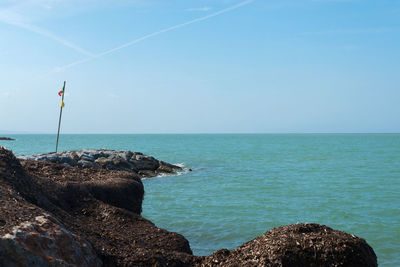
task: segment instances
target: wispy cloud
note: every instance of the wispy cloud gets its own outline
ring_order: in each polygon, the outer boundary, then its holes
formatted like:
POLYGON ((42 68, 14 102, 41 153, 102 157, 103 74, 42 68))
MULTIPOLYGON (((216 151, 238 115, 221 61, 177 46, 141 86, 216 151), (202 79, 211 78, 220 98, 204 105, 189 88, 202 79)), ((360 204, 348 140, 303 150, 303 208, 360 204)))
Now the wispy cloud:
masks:
POLYGON ((93 56, 94 54, 80 47, 75 44, 60 37, 42 28, 33 25, 17 22, 7 22, 7 23, 12 25, 29 31, 43 36, 53 40, 59 43, 76 51, 87 56, 93 56))
POLYGON ((315 35, 322 35, 343 34, 351 34, 349 35, 356 34, 376 34, 385 33, 393 31, 393 28, 366 28, 362 29, 341 29, 331 30, 317 31, 305 32, 294 34, 298 36, 315 35))
POLYGON ((198 11, 202 12, 206 12, 211 10, 212 8, 208 6, 204 6, 206 7, 194 8, 190 8, 185 10, 185 11, 194 12, 198 11))
POLYGON ((207 20, 214 17, 218 16, 236 9, 240 8, 253 2, 257 0, 247 0, 237 4, 211 14, 176 25, 157 31, 126 43, 108 50, 103 52, 89 57, 63 66, 57 67, 49 74, 56 72, 60 72, 78 65, 85 63, 112 53, 117 51, 131 46, 161 34, 165 33, 196 23, 207 20))
MULTIPOLYGON (((0 22, 14 26, 40 35, 53 40, 78 52, 87 56, 93 56, 92 53, 65 39, 59 36, 54 34, 47 30, 29 23, 29 19, 28 16, 25 16, 17 11, 21 6, 28 5, 34 3, 36 4, 40 2, 37 1, 29 1, 19 4, 12 6, 0 11, 0 22)), ((48 5, 45 5, 44 8, 50 9, 52 7, 48 5)))

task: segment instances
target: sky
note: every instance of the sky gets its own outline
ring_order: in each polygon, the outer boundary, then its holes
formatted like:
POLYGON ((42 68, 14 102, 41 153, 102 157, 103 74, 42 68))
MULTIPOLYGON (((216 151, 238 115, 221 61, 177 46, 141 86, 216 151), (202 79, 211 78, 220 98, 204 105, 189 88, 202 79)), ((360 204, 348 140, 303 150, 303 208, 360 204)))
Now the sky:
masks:
POLYGON ((169 0, 0 0, 0 132, 57 133, 61 99, 57 94, 66 80, 65 101, 61 133, 400 133, 400 0, 169 0))

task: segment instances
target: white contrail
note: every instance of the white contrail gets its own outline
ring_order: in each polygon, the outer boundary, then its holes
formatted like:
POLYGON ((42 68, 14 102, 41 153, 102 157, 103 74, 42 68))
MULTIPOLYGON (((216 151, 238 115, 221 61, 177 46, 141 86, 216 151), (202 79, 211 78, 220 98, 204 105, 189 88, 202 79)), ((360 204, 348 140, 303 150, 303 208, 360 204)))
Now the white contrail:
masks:
POLYGON ((247 0, 232 6, 224 9, 214 13, 183 23, 163 29, 159 31, 146 35, 142 37, 121 45, 103 52, 92 56, 85 59, 80 60, 61 67, 56 67, 53 72, 59 72, 70 68, 83 63, 99 58, 119 50, 133 45, 158 35, 184 27, 188 25, 192 24, 209 19, 216 16, 226 13, 233 10, 249 4, 256 0, 247 0))
MULTIPOLYGON (((25 24, 21 18, 22 16, 14 11, 12 10, 23 5, 20 4, 0 11, 0 22, 1 22, 21 28, 37 34, 41 35, 58 42, 65 46, 73 49, 74 50, 87 56, 93 57, 94 54, 60 37, 42 28, 26 23, 25 24)), ((34 1, 30 1, 25 4, 33 2, 34 1)))
POLYGON ((47 37, 56 41, 67 47, 71 48, 76 51, 90 57, 96 56, 94 54, 88 51, 87 51, 80 47, 68 41, 63 39, 56 35, 46 30, 36 26, 29 24, 21 23, 17 23, 13 22, 15 23, 7 23, 18 27, 19 27, 40 35, 47 37))

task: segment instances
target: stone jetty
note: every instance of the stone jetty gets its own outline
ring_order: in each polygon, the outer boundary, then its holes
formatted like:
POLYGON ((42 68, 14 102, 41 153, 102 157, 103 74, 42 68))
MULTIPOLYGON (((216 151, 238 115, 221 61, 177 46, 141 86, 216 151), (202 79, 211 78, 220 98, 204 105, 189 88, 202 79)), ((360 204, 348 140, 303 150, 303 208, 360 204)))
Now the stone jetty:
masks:
POLYGON ((142 178, 149 178, 158 176, 164 174, 175 174, 179 171, 183 171, 181 167, 159 160, 139 152, 110 150, 106 149, 81 149, 83 150, 69 151, 65 151, 58 153, 52 153, 23 156, 17 158, 21 160, 31 160, 44 161, 61 164, 72 167, 91 168, 113 170, 126 171, 135 173, 142 178))
POLYGON ((0 137, 0 140, 6 140, 11 141, 15 140, 15 139, 7 137, 0 137))

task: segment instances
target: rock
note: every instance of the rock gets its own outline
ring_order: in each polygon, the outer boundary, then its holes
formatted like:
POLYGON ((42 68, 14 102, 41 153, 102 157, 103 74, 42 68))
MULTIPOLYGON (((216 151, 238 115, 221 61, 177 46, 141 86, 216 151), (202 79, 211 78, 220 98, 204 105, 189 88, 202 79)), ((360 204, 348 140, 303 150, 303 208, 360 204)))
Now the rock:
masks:
POLYGON ((20 156, 19 159, 24 160, 36 160, 47 161, 75 167, 75 166, 83 168, 101 168, 109 170, 114 170, 127 171, 137 173, 141 172, 141 177, 155 177, 155 174, 173 174, 182 168, 159 160, 139 152, 125 151, 119 151, 103 149, 96 150, 94 149, 81 149, 83 150, 71 151, 65 151, 58 153, 53 153, 24 156, 20 156))
POLYGON ((83 160, 84 159, 80 160, 77 162, 77 166, 85 168, 88 168, 93 167, 93 163, 91 161, 83 160))
POLYGON ((157 172, 162 173, 173 173, 174 171, 174 169, 168 166, 164 165, 160 165, 157 169, 157 172))
POLYGON ((49 161, 55 163, 59 161, 59 157, 57 155, 53 154, 50 154, 46 156, 45 159, 47 161, 49 161))
POLYGON ((135 157, 131 159, 133 160, 137 160, 138 161, 143 159, 144 158, 146 157, 144 155, 140 153, 136 153, 135 157))
POLYGON ((75 166, 77 165, 77 161, 72 157, 67 155, 61 155, 58 159, 58 163, 65 164, 67 164, 69 166, 75 166))
MULTIPOLYGON (((69 266, 73 265, 92 266, 100 266, 101 262, 89 243, 85 240, 78 236, 74 235, 67 230, 52 216, 48 215, 39 205, 53 211, 57 209, 41 191, 34 180, 26 172, 23 167, 10 151, 4 149, 0 149, 0 166, 4 166, 0 171, 0 261, 0 266, 69 266)), ((46 163, 53 166, 59 166, 55 164, 46 163)))
POLYGON ((33 222, 26 222, 14 227, 13 232, 0 237, 0 265, 5 266, 65 266, 69 265, 80 266, 102 266, 102 262, 93 249, 88 241, 69 232, 62 224, 52 217, 48 216, 37 216, 33 222))
POLYGON ((106 203, 110 205, 128 210, 137 214, 140 214, 142 210, 142 203, 144 194, 144 190, 143 185, 138 177, 130 174, 120 175, 117 177, 105 177, 100 180, 89 181, 84 183, 84 188, 79 189, 84 193, 86 191, 90 192, 93 197, 106 203))
POLYGON ((0 137, 0 140, 6 140, 11 141, 15 140, 15 139, 7 137, 0 137))
POLYGON ((96 159, 95 162, 96 163, 100 165, 103 169, 109 169, 108 167, 113 165, 114 164, 112 159, 107 158, 103 157, 96 159))
MULTIPOLYGON (((72 157, 70 158, 72 159, 76 162, 80 160, 80 156, 75 152, 77 151, 73 151, 68 154, 70 155, 66 154, 66 156, 72 157)), ((75 166, 74 164, 73 166, 75 166)))
POLYGON ((112 170, 129 171, 133 172, 137 171, 137 170, 134 165, 125 160, 118 158, 114 158, 108 157, 110 158, 97 158, 99 159, 95 160, 95 163, 99 164, 100 167, 108 170, 112 170))
POLYGON ((180 167, 161 161, 159 161, 159 166, 157 170, 158 173, 175 173, 176 171, 181 169, 180 167))
POLYGON ((70 210, 81 206, 87 199, 88 195, 93 198, 108 204, 140 214, 144 193, 143 185, 138 175, 134 173, 91 168, 73 168, 41 161, 23 161, 22 165, 32 177, 30 179, 41 185, 41 191, 50 199, 60 207, 65 210, 70 210))
POLYGON ((141 211, 144 192, 140 178, 133 173, 127 172, 88 168, 79 169, 66 167, 54 168, 55 164, 37 161, 24 161, 23 165, 38 184, 47 185, 41 187, 42 192, 62 209, 61 213, 57 211, 54 215, 64 218, 64 210, 69 214, 63 222, 68 229, 74 229, 74 233, 87 239, 101 258, 106 266, 147 266, 149 262, 156 265, 165 262, 186 262, 183 266, 193 258, 188 241, 181 235, 165 231, 154 226, 154 224, 138 215, 141 211), (156 256, 153 251, 158 251, 156 256))
POLYGON ((96 159, 95 158, 93 154, 82 154, 81 159, 87 161, 92 162, 96 159))
POLYGON ((220 250, 209 256, 204 259, 201 264, 203 266, 238 266, 238 262, 242 266, 350 266, 377 266, 377 258, 372 248, 368 245, 364 239, 348 234, 344 232, 335 230, 323 225, 306 223, 278 227, 267 232, 263 235, 252 240, 233 250, 220 250))
MULTIPOLYGON (((136 173, 101 169, 68 167, 50 162, 25 160, 20 163, 9 150, 0 149, 0 239, 8 234, 13 235, 15 227, 20 227, 28 222, 29 228, 33 236, 38 236, 33 246, 52 241, 42 239, 43 236, 58 234, 61 226, 75 238, 74 249, 80 244, 88 243, 93 249, 95 255, 103 261, 103 266, 189 266, 195 257, 192 253, 188 242, 182 235, 161 229, 139 215, 141 211, 144 192, 141 180, 136 173), (40 216, 50 216, 60 223, 47 228, 40 224, 40 216), (37 223, 39 231, 35 228, 37 223)), ((29 264, 20 264, 24 266, 48 266, 51 260, 58 260, 50 263, 51 266, 86 266, 83 262, 75 264, 69 259, 71 243, 67 243, 67 250, 61 247, 40 248, 40 251, 46 251, 39 255, 27 251, 24 256, 32 254, 36 255, 29 264), (44 261, 40 260, 42 254, 46 255, 44 261), (56 256, 64 254, 64 258, 56 256)), ((4 244, 0 243, 0 258, 5 261, 0 262, 0 266, 13 266, 14 257, 7 254, 10 249, 10 240, 4 244)), ((87 255, 83 247, 80 260, 90 262, 93 257, 87 255)), ((96 266, 95 262, 89 266, 96 266)), ((73 259, 78 260, 79 256, 73 259)))
POLYGON ((130 162, 139 170, 145 170, 156 171, 159 166, 159 164, 157 160, 154 160, 154 158, 146 157, 139 155, 140 159, 139 160, 135 160, 131 159, 130 162))
POLYGON ((129 151, 121 151, 118 155, 118 156, 126 161, 128 161, 132 158, 133 152, 129 151))
POLYGON ((93 154, 93 156, 95 160, 99 158, 109 157, 107 156, 109 155, 105 154, 102 150, 100 150, 96 153, 95 151, 93 154))
POLYGON ((141 170, 137 173, 141 176, 139 177, 145 178, 145 177, 149 178, 156 177, 157 175, 157 173, 153 171, 149 170, 141 170))
POLYGON ((132 171, 136 171, 138 170, 135 165, 121 158, 117 158, 112 160, 113 164, 113 169, 115 170, 132 171))

